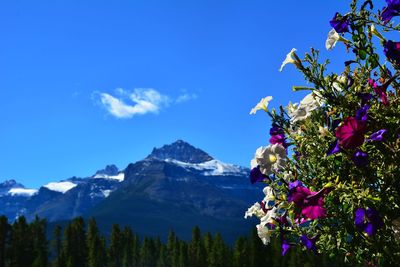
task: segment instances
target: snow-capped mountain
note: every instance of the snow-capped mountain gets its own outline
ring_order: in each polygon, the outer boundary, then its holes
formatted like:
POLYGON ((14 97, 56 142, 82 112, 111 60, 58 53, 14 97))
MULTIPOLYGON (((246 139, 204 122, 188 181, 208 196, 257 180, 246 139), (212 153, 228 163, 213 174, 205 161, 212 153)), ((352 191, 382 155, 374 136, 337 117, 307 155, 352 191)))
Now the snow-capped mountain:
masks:
POLYGON ((262 198, 260 188, 252 186, 249 182, 248 177, 249 169, 220 161, 213 158, 205 152, 179 139, 174 143, 158 148, 154 148, 150 155, 143 160, 128 165, 124 170, 120 170, 114 165, 109 165, 89 177, 84 178, 74 177, 64 180, 49 183, 37 189, 28 189, 14 181, 6 181, 0 185, 0 212, 13 219, 23 215, 32 220, 35 215, 46 218, 49 222, 67 220, 77 216, 94 216, 105 225, 115 223, 131 225, 137 231, 145 234, 158 235, 164 235, 170 228, 181 231, 182 236, 190 232, 191 227, 198 225, 205 229, 233 234, 240 231, 247 224, 242 220, 243 214, 249 205, 262 198))

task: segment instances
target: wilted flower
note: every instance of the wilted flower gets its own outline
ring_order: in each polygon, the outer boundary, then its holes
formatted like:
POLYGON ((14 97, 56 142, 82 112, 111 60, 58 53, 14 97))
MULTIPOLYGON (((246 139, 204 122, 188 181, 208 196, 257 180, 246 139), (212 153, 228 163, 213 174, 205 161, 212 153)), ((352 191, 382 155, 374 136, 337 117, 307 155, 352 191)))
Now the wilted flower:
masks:
POLYGON ((364 136, 366 129, 366 123, 365 121, 357 120, 357 119, 353 117, 349 117, 344 120, 343 124, 339 126, 336 130, 335 134, 339 141, 339 143, 343 148, 348 149, 353 149, 358 147, 363 144, 364 140, 364 136))
POLYGON ((260 166, 260 171, 265 175, 269 175, 274 171, 280 169, 284 167, 287 159, 286 149, 282 145, 278 144, 274 144, 265 147, 261 147, 257 150, 254 158, 251 163, 253 168, 260 166))
POLYGON ((400 0, 386 0, 386 2, 388 6, 383 9, 381 16, 382 16, 382 20, 386 23, 390 21, 394 16, 399 16, 400 14, 400 0))
POLYGON ((379 215, 378 211, 375 210, 371 208, 363 209, 365 208, 358 208, 355 213, 355 224, 360 230, 364 231, 370 236, 374 235, 378 229, 382 228, 384 224, 380 216, 379 215))
POLYGON ((273 99, 272 96, 268 96, 266 97, 261 99, 259 103, 250 111, 250 114, 257 114, 255 113, 259 110, 265 110, 263 111, 268 112, 268 108, 267 108, 270 101, 273 99))
POLYGON ((285 59, 282 63, 280 68, 279 71, 282 71, 285 66, 286 65, 290 63, 296 65, 298 67, 302 67, 301 61, 300 60, 296 54, 295 51, 297 51, 294 47, 287 55, 285 59))
POLYGON ((330 25, 334 28, 337 33, 344 33, 349 31, 349 21, 347 16, 342 16, 337 12, 330 22, 330 25))

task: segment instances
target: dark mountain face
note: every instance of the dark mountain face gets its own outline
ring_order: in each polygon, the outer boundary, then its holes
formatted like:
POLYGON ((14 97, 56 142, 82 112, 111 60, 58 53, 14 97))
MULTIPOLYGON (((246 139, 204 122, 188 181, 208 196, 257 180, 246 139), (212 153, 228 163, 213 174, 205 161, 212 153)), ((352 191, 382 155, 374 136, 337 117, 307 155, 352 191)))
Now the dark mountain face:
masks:
POLYGON ((169 145, 165 145, 160 148, 154 148, 152 152, 147 158, 154 158, 162 160, 171 159, 177 160, 182 162, 191 163, 200 163, 209 161, 213 159, 212 157, 205 152, 181 140, 179 140, 169 145))
POLYGON ((0 211, 7 211, 6 215, 11 219, 24 214, 28 219, 33 219, 35 215, 46 218, 49 222, 53 222, 71 219, 76 216, 95 217, 103 230, 110 228, 113 223, 129 225, 139 234, 166 237, 168 230, 172 229, 183 238, 189 238, 193 226, 197 225, 205 231, 221 232, 225 238, 233 240, 238 234, 247 234, 252 224, 243 219, 244 213, 250 205, 262 198, 262 192, 259 187, 251 186, 248 179, 248 169, 215 160, 205 152, 182 141, 178 141, 170 145, 167 145, 153 151, 146 159, 128 165, 122 174, 115 165, 110 165, 89 178, 80 178, 74 177, 67 180, 43 187, 35 194, 29 197, 21 197, 8 195, 0 196, 0 211))
POLYGON ((13 188, 23 188, 25 187, 21 184, 16 182, 15 180, 11 179, 12 180, 7 180, 1 183, 0 184, 0 196, 8 193, 9 190, 13 188))

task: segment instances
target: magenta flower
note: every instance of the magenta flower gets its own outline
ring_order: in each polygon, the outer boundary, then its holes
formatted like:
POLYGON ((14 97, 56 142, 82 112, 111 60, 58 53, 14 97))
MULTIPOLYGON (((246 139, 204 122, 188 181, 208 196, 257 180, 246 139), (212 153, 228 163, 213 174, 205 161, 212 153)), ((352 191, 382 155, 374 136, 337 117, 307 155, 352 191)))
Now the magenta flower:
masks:
POLYGON ((355 223, 356 227, 365 232, 370 236, 374 235, 377 231, 377 230, 381 228, 385 225, 384 224, 379 214, 376 210, 369 208, 366 209, 362 208, 358 208, 355 213, 355 223))
POLYGON ((349 32, 349 22, 347 16, 342 16, 337 12, 330 22, 330 25, 334 28, 337 33, 342 33, 349 32))
POLYGON ((388 6, 383 9, 381 16, 382 16, 382 20, 386 23, 390 21, 394 16, 399 16, 400 14, 400 0, 386 0, 386 2, 388 6))
POLYGON ((270 133, 271 137, 269 141, 272 144, 279 144, 286 148, 287 146, 286 139, 283 129, 275 125, 272 125, 274 126, 270 129, 270 133))
POLYGON ((313 220, 326 217, 326 209, 323 207, 324 203, 324 195, 327 190, 324 189, 318 192, 311 192, 308 188, 304 187, 300 181, 296 181, 289 184, 289 188, 288 201, 290 202, 294 202, 297 207, 301 209, 301 214, 307 218, 313 220))
POLYGON ((380 86, 377 83, 377 82, 372 79, 368 79, 368 82, 370 86, 374 89, 374 91, 376 94, 381 100, 384 105, 388 107, 389 103, 387 96, 386 90, 390 83, 389 82, 384 84, 380 86))
POLYGON ((366 121, 358 120, 353 117, 347 117, 344 121, 336 130, 335 134, 338 139, 341 146, 346 149, 353 149, 358 147, 363 144, 364 140, 364 136, 366 129, 366 121))

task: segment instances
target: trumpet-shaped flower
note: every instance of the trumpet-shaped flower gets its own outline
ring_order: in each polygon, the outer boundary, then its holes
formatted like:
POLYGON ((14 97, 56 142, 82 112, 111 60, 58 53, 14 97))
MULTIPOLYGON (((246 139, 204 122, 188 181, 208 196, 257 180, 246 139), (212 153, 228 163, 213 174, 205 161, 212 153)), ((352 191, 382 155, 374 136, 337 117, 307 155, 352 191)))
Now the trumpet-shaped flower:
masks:
POLYGON ((260 203, 257 202, 246 211, 245 214, 244 218, 247 219, 249 217, 255 216, 259 218, 260 218, 266 215, 265 214, 261 207, 260 203))
POLYGON ((254 183, 263 181, 265 178, 263 174, 262 174, 260 170, 260 166, 258 166, 256 167, 251 169, 250 174, 250 180, 253 185, 254 183))
POLYGON ((368 153, 364 152, 360 150, 359 150, 355 152, 352 158, 353 161, 357 167, 363 167, 367 165, 368 163, 368 153))
POLYGON ((342 33, 349 32, 349 21, 347 16, 342 16, 337 12, 330 22, 330 25, 334 28, 337 33, 342 33))
POLYGON ((311 112, 317 109, 321 106, 323 102, 320 96, 315 93, 310 93, 303 98, 298 106, 294 105, 292 105, 288 106, 288 113, 291 119, 292 124, 293 123, 303 120, 307 118, 311 115, 311 112))
POLYGON ((260 101, 255 107, 251 109, 250 114, 257 114, 255 113, 259 110, 265 110, 263 111, 268 112, 268 106, 269 102, 273 99, 272 96, 268 96, 266 97, 261 99, 260 101))
POLYGON ((385 42, 384 43, 384 53, 387 58, 392 61, 396 63, 396 64, 400 64, 400 42, 394 42, 390 40, 389 40, 385 42))
POLYGON ((372 134, 371 135, 368 140, 375 141, 383 141, 384 139, 384 135, 387 131, 386 129, 382 129, 372 134))
POLYGON ((371 208, 363 209, 365 208, 358 208, 355 213, 355 225, 361 230, 365 232, 370 236, 374 235, 377 231, 378 229, 382 228, 384 224, 378 212, 378 211, 375 210, 371 208))
POLYGON ((279 71, 282 71, 285 66, 290 63, 296 65, 297 67, 301 67, 301 62, 295 53, 295 51, 297 51, 294 47, 287 55, 285 59, 282 63, 280 68, 279 71))
POLYGON ((302 243, 307 249, 311 250, 315 253, 317 253, 316 245, 315 244, 317 240, 317 237, 312 238, 308 238, 306 234, 303 234, 300 238, 300 239, 302 243))
POLYGON ((394 16, 399 16, 400 14, 400 0, 386 0, 386 2, 388 6, 383 9, 381 16, 382 16, 382 20, 386 23, 390 21, 394 16))
POLYGON ((353 117, 349 117, 344 120, 343 124, 339 126, 336 130, 335 134, 338 139, 341 146, 346 149, 353 149, 358 147, 363 144, 364 140, 364 136, 366 129, 366 121, 358 120, 353 117))
POLYGON ((260 170, 263 175, 268 175, 274 172, 272 171, 278 170, 284 167, 286 163, 287 157, 286 149, 282 145, 278 144, 274 144, 265 147, 261 147, 257 149, 254 159, 251 161, 252 169, 260 165, 260 170))
POLYGON ((257 226, 256 224, 257 232, 257 233, 259 237, 262 241, 264 245, 266 245, 270 242, 270 238, 273 232, 273 230, 271 230, 267 227, 265 225, 259 224, 257 226))
POLYGON ((340 39, 340 35, 337 33, 335 29, 331 29, 328 34, 328 36, 326 40, 325 45, 326 49, 329 50, 333 49, 336 45, 336 44, 340 39))

